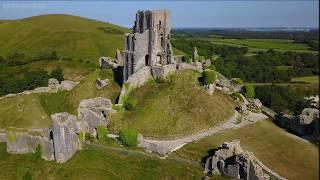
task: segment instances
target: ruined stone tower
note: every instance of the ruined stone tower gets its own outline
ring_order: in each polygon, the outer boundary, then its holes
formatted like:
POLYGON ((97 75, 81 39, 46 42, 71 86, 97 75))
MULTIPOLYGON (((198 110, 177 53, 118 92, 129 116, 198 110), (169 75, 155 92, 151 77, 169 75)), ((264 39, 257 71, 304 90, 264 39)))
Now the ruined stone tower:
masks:
POLYGON ((123 80, 126 81, 130 76, 146 66, 150 66, 152 70, 159 68, 167 64, 173 63, 173 58, 172 47, 170 41, 170 15, 168 11, 164 10, 160 10, 158 11, 138 11, 136 14, 136 19, 134 24, 132 33, 125 34, 124 61, 123 80))

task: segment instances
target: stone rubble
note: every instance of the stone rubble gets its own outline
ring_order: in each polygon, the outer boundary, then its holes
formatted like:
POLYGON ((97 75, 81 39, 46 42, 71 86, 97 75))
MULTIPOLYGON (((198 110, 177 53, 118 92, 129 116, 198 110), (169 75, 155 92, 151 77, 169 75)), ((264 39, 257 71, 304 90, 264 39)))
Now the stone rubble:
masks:
POLYGON ((320 141, 319 130, 319 110, 314 108, 305 108, 300 115, 295 116, 282 113, 281 113, 275 117, 275 121, 279 126, 284 128, 302 137, 304 137, 313 141, 317 141, 318 142, 320 141))
POLYGON ((101 80, 102 79, 98 78, 95 83, 96 84, 96 88, 99 89, 101 89, 109 84, 109 79, 105 79, 101 80))
POLYGON ((208 157, 204 166, 204 172, 208 174, 209 173, 222 175, 226 176, 230 178, 238 179, 253 180, 265 180, 276 179, 281 180, 285 179, 265 166, 251 153, 242 149, 240 145, 240 141, 235 140, 230 142, 226 142, 219 146, 219 148, 215 150, 213 154, 208 157))

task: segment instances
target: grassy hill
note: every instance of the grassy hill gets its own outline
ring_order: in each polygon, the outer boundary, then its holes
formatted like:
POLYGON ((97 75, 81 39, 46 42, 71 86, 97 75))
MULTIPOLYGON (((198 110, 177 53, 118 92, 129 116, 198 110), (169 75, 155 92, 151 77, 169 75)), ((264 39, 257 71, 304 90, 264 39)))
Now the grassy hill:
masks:
POLYGON ((135 128, 145 136, 160 137, 171 137, 187 135, 216 125, 226 120, 233 115, 235 105, 233 99, 229 96, 219 91, 214 92, 213 96, 208 95, 200 85, 198 79, 201 76, 200 73, 189 70, 179 71, 170 76, 166 82, 159 82, 151 81, 145 85, 134 90, 129 97, 129 99, 136 99, 138 103, 136 109, 116 114, 112 117, 111 128, 116 131, 124 127, 135 128))
POLYGON ((75 16, 58 14, 53 14, 49 15, 36 16, 24 19, 4 21, 0 25, 0 56, 7 56, 16 53, 23 53, 29 57, 35 57, 49 54, 55 50, 60 58, 70 58, 79 60, 80 59, 97 63, 97 58, 103 56, 115 56, 115 49, 123 49, 123 34, 130 31, 128 29, 108 23, 75 16))

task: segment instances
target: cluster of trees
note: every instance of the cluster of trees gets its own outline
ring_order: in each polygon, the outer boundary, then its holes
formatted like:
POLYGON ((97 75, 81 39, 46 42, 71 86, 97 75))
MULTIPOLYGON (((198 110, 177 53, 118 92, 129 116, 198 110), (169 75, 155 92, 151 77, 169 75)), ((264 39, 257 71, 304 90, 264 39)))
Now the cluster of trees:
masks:
POLYGON ((21 75, 15 75, 8 73, 1 73, 0 76, 0 96, 2 96, 11 93, 18 93, 27 90, 31 90, 37 88, 35 87, 40 87, 47 86, 48 84, 48 79, 51 78, 55 78, 59 80, 60 81, 64 80, 63 77, 63 73, 61 69, 62 68, 57 67, 57 68, 53 70, 49 75, 48 72, 44 70, 34 70, 28 71, 24 73, 21 75))
POLYGON ((301 76, 319 75, 319 54, 315 55, 310 53, 302 53, 286 52, 284 53, 271 50, 264 52, 260 52, 256 56, 235 55, 231 55, 224 58, 219 58, 214 64, 219 72, 220 72, 229 78, 238 77, 242 79, 247 82, 290 82, 292 77, 301 76), (287 68, 278 68, 284 66, 287 68))
POLYGON ((44 54, 39 56, 33 57, 29 57, 27 56, 23 53, 15 53, 5 57, 0 56, 0 66, 14 66, 28 64, 28 63, 43 60, 58 60, 59 58, 56 52, 57 51, 54 51, 48 54, 44 54))
POLYGON ((303 94, 293 90, 288 87, 284 86, 280 86, 272 85, 270 86, 257 86, 255 89, 255 96, 261 100, 263 104, 277 112, 283 112, 296 114, 300 114, 304 108, 306 108, 310 106, 310 101, 305 99, 304 98, 303 94))

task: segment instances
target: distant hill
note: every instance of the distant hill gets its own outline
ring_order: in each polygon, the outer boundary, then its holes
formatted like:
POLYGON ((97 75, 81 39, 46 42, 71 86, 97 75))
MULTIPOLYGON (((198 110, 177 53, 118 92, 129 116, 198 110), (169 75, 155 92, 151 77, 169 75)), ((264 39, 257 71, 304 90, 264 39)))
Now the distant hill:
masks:
POLYGON ((124 33, 129 32, 129 29, 108 23, 70 15, 54 14, 43 15, 17 20, 0 20, 0 56, 8 56, 17 53, 23 53, 28 57, 35 57, 49 54, 55 51, 60 58, 69 58, 86 61, 97 62, 97 58, 101 56, 115 56, 115 49, 123 49, 123 37, 124 33))

